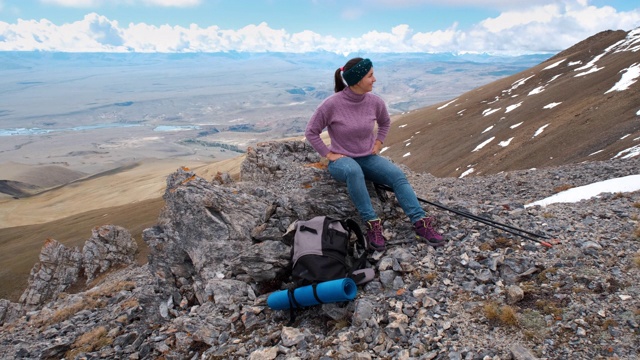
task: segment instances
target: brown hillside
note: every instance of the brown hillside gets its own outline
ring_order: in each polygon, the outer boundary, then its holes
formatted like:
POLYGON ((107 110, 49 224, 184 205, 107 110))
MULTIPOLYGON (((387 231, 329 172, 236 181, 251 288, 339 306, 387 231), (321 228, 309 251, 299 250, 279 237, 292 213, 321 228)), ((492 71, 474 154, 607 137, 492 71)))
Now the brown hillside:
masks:
POLYGON ((533 68, 465 93, 450 101, 412 112, 398 117, 385 143, 389 147, 384 154, 418 172, 428 172, 439 177, 486 174, 512 170, 551 166, 584 161, 607 160, 615 157, 622 151, 638 145, 640 134, 640 122, 636 113, 639 109, 640 83, 634 83, 627 90, 607 92, 620 81, 626 69, 637 64, 638 52, 629 45, 640 37, 640 32, 601 32, 533 68))
POLYGON ((40 250, 46 239, 55 239, 70 247, 77 246, 81 248, 90 237, 93 228, 107 224, 115 224, 128 229, 136 240, 140 250, 138 257, 139 263, 146 263, 148 251, 146 245, 142 240, 142 231, 156 224, 161 208, 165 205, 162 197, 140 201, 135 203, 89 211, 46 223, 5 228, 0 228, 0 248, 4 251, 0 252, 0 261, 3 265, 0 275, 0 298, 17 301, 26 286, 30 269, 37 263, 40 250))
MULTIPOLYGON (((179 161, 149 161, 112 170, 30 196, 18 199, 6 197, 0 199, 0 263, 4 265, 0 273, 0 298, 17 301, 26 286, 30 270, 37 261, 40 250, 46 239, 54 239, 69 247, 82 246, 91 236, 91 232, 94 227, 110 224, 121 226, 129 230, 139 245, 138 261, 144 264, 147 260, 147 246, 142 240, 142 231, 155 225, 164 203, 162 195, 166 186, 166 177, 181 166, 179 161)), ((209 164, 195 164, 192 168, 198 175, 212 180, 218 172, 226 172, 236 179, 239 175, 240 165, 244 157, 240 157, 209 164)), ((36 183, 43 184, 51 169, 40 167, 32 168, 15 166, 11 177, 19 179, 31 178, 36 183)))

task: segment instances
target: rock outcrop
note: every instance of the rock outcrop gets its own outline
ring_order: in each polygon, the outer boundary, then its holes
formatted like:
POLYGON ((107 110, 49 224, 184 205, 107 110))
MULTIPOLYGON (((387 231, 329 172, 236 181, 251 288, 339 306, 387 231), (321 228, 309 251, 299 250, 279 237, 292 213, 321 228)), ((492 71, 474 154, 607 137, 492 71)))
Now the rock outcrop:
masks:
POLYGON ((447 245, 437 250, 415 240, 410 224, 392 195, 370 189, 375 208, 381 217, 389 240, 386 252, 370 254, 368 265, 376 270, 375 280, 359 288, 356 300, 345 304, 326 304, 301 311, 292 325, 287 311, 272 311, 265 302, 270 293, 289 286, 289 243, 285 233, 293 221, 320 215, 358 218, 343 184, 332 181, 318 155, 303 141, 265 143, 248 151, 239 182, 220 174, 208 181, 183 168, 168 176, 164 207, 155 226, 144 230, 143 239, 149 248, 148 265, 133 264, 134 247, 125 230, 111 225, 97 229, 82 250, 65 248, 54 240, 48 240, 20 303, 0 301, 0 357, 4 358, 255 359, 335 358, 342 359, 449 359, 612 358, 633 359, 640 348, 640 290, 639 193, 607 194, 578 203, 525 208, 523 203, 549 196, 559 187, 578 186, 638 172, 639 159, 573 165, 461 179, 440 178, 406 171, 417 193, 440 203, 535 232, 545 232, 554 238, 552 249, 463 217, 428 207, 447 236, 447 245))
POLYGON ((59 294, 65 291, 72 286, 83 280, 88 284, 101 274, 110 270, 115 266, 128 265, 134 263, 137 250, 137 245, 128 230, 118 226, 110 225, 93 228, 91 238, 87 240, 82 251, 78 247, 70 248, 53 239, 46 240, 39 256, 39 262, 31 269, 27 288, 21 296, 19 302, 29 308, 36 308, 55 298, 59 294))

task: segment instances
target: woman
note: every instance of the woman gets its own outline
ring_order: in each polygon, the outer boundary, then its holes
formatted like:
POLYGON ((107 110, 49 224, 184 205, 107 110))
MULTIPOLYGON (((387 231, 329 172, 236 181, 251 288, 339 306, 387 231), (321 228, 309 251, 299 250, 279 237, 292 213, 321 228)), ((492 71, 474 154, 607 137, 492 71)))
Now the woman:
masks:
POLYGON ((444 245, 444 239, 433 227, 434 219, 427 216, 419 203, 415 193, 402 170, 386 158, 378 155, 390 127, 390 119, 384 100, 371 93, 375 79, 372 63, 369 59, 353 58, 335 72, 335 94, 324 100, 316 110, 308 123, 305 133, 306 138, 318 153, 329 160, 328 170, 335 180, 346 183, 349 195, 366 227, 366 237, 372 248, 377 251, 385 251, 385 241, 381 221, 373 208, 366 185, 365 180, 386 185, 392 188, 401 207, 410 220, 418 238, 435 247, 444 245), (331 140, 330 146, 325 145, 319 134, 326 128, 331 140), (377 131, 373 130, 377 123, 377 131))

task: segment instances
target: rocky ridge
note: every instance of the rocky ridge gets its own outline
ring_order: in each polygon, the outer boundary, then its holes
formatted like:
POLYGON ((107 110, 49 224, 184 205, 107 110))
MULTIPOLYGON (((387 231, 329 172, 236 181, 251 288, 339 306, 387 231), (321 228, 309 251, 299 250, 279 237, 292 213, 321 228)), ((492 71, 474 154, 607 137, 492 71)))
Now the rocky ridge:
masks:
POLYGON ((0 299, 0 357, 10 359, 88 359, 111 358, 146 359, 330 359, 521 359, 636 358, 640 350, 640 231, 638 224, 640 193, 608 194, 575 203, 555 204, 544 207, 524 207, 526 203, 547 197, 560 190, 637 173, 639 157, 464 178, 439 178, 405 169, 417 193, 423 198, 534 232, 544 232, 553 238, 552 249, 450 212, 427 207, 449 240, 446 246, 437 250, 415 240, 410 226, 392 195, 370 189, 374 205, 383 219, 389 241, 386 252, 370 254, 369 265, 377 271, 375 280, 359 288, 356 300, 345 304, 325 304, 300 311, 294 324, 288 324, 289 312, 270 310, 265 301, 271 292, 288 286, 289 246, 284 234, 293 221, 323 214, 343 218, 356 216, 343 185, 332 181, 313 149, 302 141, 263 143, 248 151, 238 183, 222 173, 207 181, 184 167, 167 177, 164 208, 155 226, 144 231, 144 240, 151 250, 147 265, 134 264, 135 243, 125 229, 112 225, 96 228, 83 249, 68 249, 53 239, 48 239, 19 304, 0 299))

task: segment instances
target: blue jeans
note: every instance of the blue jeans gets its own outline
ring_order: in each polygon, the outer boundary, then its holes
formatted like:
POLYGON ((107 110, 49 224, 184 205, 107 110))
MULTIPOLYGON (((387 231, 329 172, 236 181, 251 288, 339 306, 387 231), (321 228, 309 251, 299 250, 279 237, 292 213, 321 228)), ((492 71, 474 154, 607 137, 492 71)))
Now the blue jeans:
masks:
POLYGON ((346 183, 349 195, 363 222, 379 218, 373 208, 365 180, 386 185, 392 188, 398 201, 404 212, 409 218, 412 224, 426 216, 412 187, 409 183, 403 171, 389 160, 381 156, 375 155, 369 155, 364 157, 354 158, 344 157, 334 161, 330 161, 328 167, 329 172, 335 180, 346 183))

